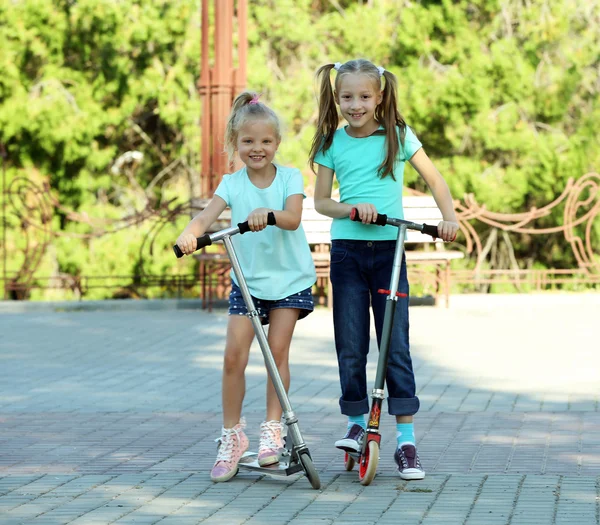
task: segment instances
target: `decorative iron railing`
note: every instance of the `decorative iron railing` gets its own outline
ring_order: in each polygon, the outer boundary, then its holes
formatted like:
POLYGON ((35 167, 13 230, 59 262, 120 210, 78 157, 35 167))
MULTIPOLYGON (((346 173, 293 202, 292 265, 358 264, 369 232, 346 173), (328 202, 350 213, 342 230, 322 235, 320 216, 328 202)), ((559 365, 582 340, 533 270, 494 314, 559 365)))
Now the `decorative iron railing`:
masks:
POLYGON ((462 202, 454 202, 464 239, 464 248, 473 268, 452 271, 453 282, 486 287, 491 284, 511 284, 521 290, 524 284, 529 289, 541 290, 549 287, 569 284, 600 285, 600 226, 598 222, 600 213, 600 174, 589 173, 576 180, 569 179, 561 195, 546 206, 518 213, 500 213, 491 211, 477 202, 472 195, 466 195, 462 202), (535 236, 542 235, 563 234, 571 248, 578 266, 571 268, 521 268, 512 251, 511 234, 535 236), (490 265, 490 251, 499 237, 504 242, 506 255, 504 264, 490 265), (559 210, 562 205, 563 224, 550 227, 536 227, 536 222, 559 210), (485 245, 481 240, 484 233, 487 237, 485 245), (489 226, 483 234, 484 225, 489 226))
MULTIPOLYGON (((5 155, 0 144, 2 159, 2 196, 1 280, 5 299, 27 299, 34 288, 53 288, 71 290, 76 297, 85 297, 90 290, 97 288, 113 289, 111 296, 144 297, 148 287, 161 287, 167 295, 179 296, 198 285, 197 275, 156 275, 146 270, 145 262, 153 256, 156 236, 164 227, 182 215, 189 216, 204 206, 205 201, 192 201, 182 204, 173 200, 160 204, 148 203, 144 209, 115 220, 97 220, 64 207, 53 194, 47 182, 38 183, 19 175, 8 183, 4 164, 5 155), (140 242, 137 271, 131 275, 73 275, 57 272, 53 275, 40 275, 40 266, 44 256, 54 240, 60 237, 96 238, 141 225, 146 225, 146 232, 140 242), (65 220, 89 226, 87 233, 75 233, 54 229, 52 217, 59 212, 65 220), (15 260, 8 243, 8 230, 13 237, 18 236, 25 247, 20 250, 18 267, 9 270, 7 262, 15 260)), ((482 291, 495 284, 507 284, 519 290, 544 289, 549 287, 581 284, 587 286, 600 284, 600 258, 598 237, 600 208, 600 174, 590 172, 577 180, 569 180, 562 194, 548 205, 519 213, 499 213, 488 210, 471 195, 466 195, 462 201, 454 201, 461 228, 462 236, 458 244, 465 251, 467 268, 452 270, 452 283, 482 291), (562 234, 572 249, 577 267, 540 269, 534 267, 524 268, 512 253, 511 235, 545 235, 562 234), (536 227, 536 221, 556 212, 563 205, 563 224, 550 227, 536 227), (494 246, 501 242, 505 244, 504 261, 494 260, 494 246)))
POLYGON ((182 215, 190 216, 195 210, 202 208, 202 202, 192 199, 183 204, 172 200, 159 204, 148 202, 145 208, 118 219, 99 219, 65 208, 54 195, 47 181, 39 184, 19 174, 8 183, 5 164, 5 153, 0 143, 0 154, 2 161, 2 233, 0 244, 2 270, 0 274, 4 299, 27 299, 32 289, 60 289, 71 290, 76 297, 84 297, 91 289, 108 288, 113 290, 112 297, 144 297, 144 290, 151 287, 160 287, 168 294, 180 297, 183 291, 198 286, 196 275, 156 275, 146 270, 146 263, 154 254, 156 237, 164 227, 182 215), (43 259, 53 241, 61 237, 88 239, 111 235, 119 231, 133 228, 145 225, 145 234, 140 238, 137 271, 131 275, 72 275, 58 271, 51 275, 41 275, 39 270, 43 259), (58 213, 68 222, 87 225, 88 233, 76 233, 52 228, 53 217, 58 213), (21 245, 17 251, 13 245, 9 246, 9 238, 18 238, 21 245), (19 262, 14 269, 15 256, 19 262), (14 267, 9 270, 9 259, 14 267))

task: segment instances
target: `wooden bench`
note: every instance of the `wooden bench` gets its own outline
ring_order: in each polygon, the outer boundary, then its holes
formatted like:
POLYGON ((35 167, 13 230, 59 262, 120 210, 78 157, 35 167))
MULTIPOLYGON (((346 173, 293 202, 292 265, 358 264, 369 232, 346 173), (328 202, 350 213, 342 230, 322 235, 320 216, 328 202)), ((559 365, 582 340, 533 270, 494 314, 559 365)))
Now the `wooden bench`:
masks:
MULTIPOLYGON (((452 260, 464 258, 463 252, 445 250, 443 241, 439 240, 434 241, 431 237, 410 229, 407 233, 406 246, 406 254, 407 264, 420 267, 418 272, 424 280, 432 273, 425 271, 424 266, 433 266, 435 270, 433 276, 434 297, 437 305, 440 294, 444 294, 446 307, 449 305, 450 285, 450 264, 452 260), (411 249, 411 245, 423 245, 427 248, 423 250, 411 249)), ((327 297, 327 304, 330 308, 332 304, 332 298, 329 292, 331 284, 329 278, 330 231, 332 219, 318 213, 314 207, 314 200, 307 197, 304 201, 302 224, 307 237, 313 256, 317 273, 317 294, 320 298, 327 297)), ((405 218, 413 222, 437 225, 443 218, 432 196, 404 196, 403 203, 405 218)))
MULTIPOLYGON (((434 241, 429 236, 409 230, 406 239, 407 248, 406 253, 407 263, 420 269, 411 272, 413 276, 417 274, 425 282, 429 276, 433 279, 434 296, 437 305, 440 294, 444 293, 446 306, 449 306, 450 282, 450 264, 452 260, 463 258, 462 252, 445 250, 443 241, 438 240, 434 241), (423 245, 425 250, 410 249, 412 245, 423 245), (428 271, 426 266, 434 266, 434 272, 428 271)), ((315 210, 313 198, 305 198, 303 208, 302 225, 311 249, 317 276, 315 295, 321 304, 326 303, 331 309, 332 301, 330 274, 330 231, 332 219, 320 214, 315 210)), ((203 249, 194 256, 199 262, 199 273, 203 306, 211 311, 215 297, 225 297, 229 286, 230 263, 222 243, 203 249)), ((441 219, 441 214, 433 198, 429 196, 404 196, 403 201, 406 220, 436 225, 441 219)), ((226 209, 210 231, 216 231, 230 224, 230 210, 226 209)))

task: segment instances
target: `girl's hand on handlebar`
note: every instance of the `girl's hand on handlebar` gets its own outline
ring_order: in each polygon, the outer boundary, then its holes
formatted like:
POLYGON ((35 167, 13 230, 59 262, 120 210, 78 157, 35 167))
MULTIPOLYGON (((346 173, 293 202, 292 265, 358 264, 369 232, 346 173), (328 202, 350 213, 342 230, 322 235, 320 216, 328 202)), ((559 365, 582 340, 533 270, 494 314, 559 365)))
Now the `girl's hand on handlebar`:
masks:
POLYGON ((247 218, 249 229, 254 232, 260 231, 266 228, 268 224, 268 213, 273 211, 267 208, 259 208, 252 211, 247 218))
POLYGON ((185 255, 190 255, 196 250, 197 246, 197 238, 193 234, 189 233, 182 233, 178 238, 176 242, 177 245, 180 249, 185 255))
POLYGON ((456 238, 457 233, 459 228, 459 223, 452 221, 442 221, 437 225, 439 237, 446 242, 453 242, 456 238))
POLYGON ((351 205, 358 210, 358 214, 363 224, 371 224, 376 220, 378 213, 374 205, 367 203, 360 203, 351 205))

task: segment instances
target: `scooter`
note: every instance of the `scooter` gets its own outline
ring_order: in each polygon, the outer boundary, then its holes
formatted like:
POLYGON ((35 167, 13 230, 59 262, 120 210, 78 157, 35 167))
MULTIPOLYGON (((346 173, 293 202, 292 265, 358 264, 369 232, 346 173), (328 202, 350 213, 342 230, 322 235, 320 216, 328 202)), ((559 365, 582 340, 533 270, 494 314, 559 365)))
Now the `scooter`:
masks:
MULTIPOLYGON (((398 297, 406 297, 406 294, 398 292, 398 287, 406 234, 408 229, 415 230, 431 236, 435 239, 438 235, 437 226, 414 223, 410 221, 388 217, 384 214, 378 214, 373 223, 380 226, 390 225, 398 227, 398 232, 389 291, 381 288, 378 292, 387 295, 383 327, 374 387, 372 391, 372 402, 367 427, 360 452, 356 453, 350 452, 345 452, 345 467, 347 471, 353 470, 355 463, 359 465, 359 479, 361 484, 367 486, 373 481, 378 466, 381 437, 379 428, 382 404, 384 397, 384 389, 391 334, 398 297)), ((354 221, 361 221, 357 208, 353 208, 350 217, 354 221)))
MULTIPOLYGON (((223 241, 248 311, 247 315, 251 321, 260 347, 263 355, 268 374, 273 384, 283 411, 283 417, 287 426, 287 434, 284 439, 284 447, 280 454, 280 460, 278 464, 265 467, 258 465, 258 452, 246 452, 240 461, 237 467, 273 476, 287 477, 303 471, 314 490, 320 488, 320 480, 309 450, 302 437, 297 418, 292 408, 274 359, 265 333, 244 277, 231 239, 233 235, 248 233, 250 229, 247 221, 211 234, 205 234, 197 239, 197 250, 219 241, 223 241)), ((276 219, 271 211, 268 215, 268 225, 276 225, 276 219)), ((173 249, 178 259, 184 255, 178 246, 174 244, 173 249)))

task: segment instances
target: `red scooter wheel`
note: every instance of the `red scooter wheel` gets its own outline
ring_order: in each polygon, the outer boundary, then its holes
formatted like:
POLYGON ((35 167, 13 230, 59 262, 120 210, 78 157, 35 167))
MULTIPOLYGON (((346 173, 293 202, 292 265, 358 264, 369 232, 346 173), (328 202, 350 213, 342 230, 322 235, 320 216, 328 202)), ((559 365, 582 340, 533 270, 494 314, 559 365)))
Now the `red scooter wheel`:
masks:
POLYGON ((346 471, 352 471, 354 467, 355 463, 355 459, 347 453, 345 453, 345 467, 346 471))
POLYGON ((359 463, 359 480, 362 485, 369 485, 373 480, 375 476, 378 464, 379 456, 379 444, 374 440, 368 442, 366 450, 359 463))

